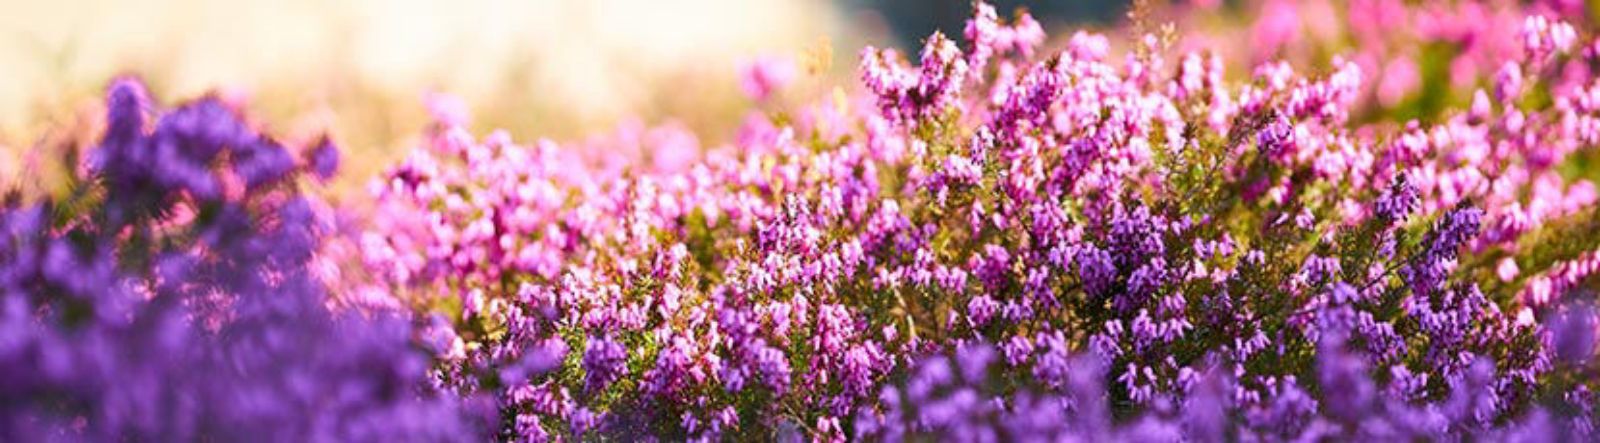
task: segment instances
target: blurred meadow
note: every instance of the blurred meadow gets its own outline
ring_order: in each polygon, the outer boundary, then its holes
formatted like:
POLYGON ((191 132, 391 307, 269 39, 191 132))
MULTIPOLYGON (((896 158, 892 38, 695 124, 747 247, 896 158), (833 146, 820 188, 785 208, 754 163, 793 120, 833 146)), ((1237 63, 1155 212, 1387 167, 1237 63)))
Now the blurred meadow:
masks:
MULTIPOLYGON (((436 92, 458 96, 473 118, 473 130, 505 129, 520 141, 543 137, 571 139, 625 125, 683 124, 710 146, 734 130, 754 103, 739 90, 738 69, 758 56, 792 59, 800 74, 781 97, 809 97, 836 87, 853 88, 857 50, 865 44, 908 46, 937 28, 957 37, 970 8, 967 1, 844 0, 836 2, 797 0, 610 0, 324 1, 302 0, 72 0, 54 1, 0 0, 0 73, 0 178, 0 182, 24 181, 24 189, 48 184, 61 149, 91 142, 74 138, 96 126, 103 87, 117 75, 141 77, 162 103, 215 94, 248 108, 249 116, 301 146, 328 133, 350 157, 335 187, 350 191, 417 142, 406 138, 429 123, 423 97, 436 92)), ((1121 1, 1011 2, 998 4, 1004 10, 1028 6, 1049 26, 1115 20, 1122 9, 1121 1)))
POLYGON ((341 186, 358 184, 415 142, 404 137, 418 132, 429 121, 423 98, 434 91, 458 96, 474 118, 475 129, 506 129, 519 139, 576 137, 632 120, 657 125, 667 116, 701 134, 728 133, 751 102, 738 92, 737 69, 743 61, 762 54, 816 58, 806 79, 849 72, 851 53, 831 53, 828 48, 860 45, 829 3, 791 0, 581 1, 374 1, 247 0, 220 2, 197 0, 73 0, 46 2, 5 0, 0 10, 0 72, 7 73, 0 90, 0 177, 17 177, 22 170, 47 166, 38 161, 60 147, 82 144, 71 137, 94 125, 103 88, 115 75, 135 75, 144 79, 160 102, 171 102, 213 93, 248 106, 250 116, 301 146, 327 132, 348 155, 341 186))
MULTIPOLYGON (((80 150, 98 123, 101 95, 108 82, 121 74, 142 77, 160 102, 172 103, 215 93, 297 147, 329 134, 350 159, 334 184, 336 195, 354 191, 410 147, 429 120, 425 97, 438 92, 460 98, 476 133, 505 129, 517 140, 571 140, 663 124, 686 126, 703 147, 726 143, 751 109, 779 110, 838 88, 855 90, 857 53, 866 45, 919 48, 921 38, 937 30, 959 39, 971 5, 966 0, 681 0, 389 1, 235 0, 74 0, 52 1, 0 0, 0 102, 0 182, 47 190, 64 150, 80 150), (772 99, 760 104, 740 91, 740 70, 762 56, 788 59, 799 74, 772 99)), ((1281 57, 1300 69, 1325 70, 1331 54, 1353 58, 1372 78, 1356 118, 1370 121, 1391 115, 1426 120, 1443 108, 1466 105, 1471 87, 1490 74, 1483 62, 1512 48, 1454 40, 1456 35, 1474 35, 1447 19, 1415 29, 1370 32, 1386 23, 1383 11, 1363 1, 1173 1, 1013 0, 995 2, 1000 12, 1027 8, 1057 40, 1077 30, 1171 26, 1175 53, 1204 48, 1226 60, 1229 77, 1243 78, 1265 61, 1281 57)), ((1493 23, 1478 17, 1510 16, 1512 1, 1425 4, 1440 17, 1459 17, 1463 23, 1493 23)), ((1564 1, 1564 7, 1593 11, 1600 2, 1564 1)))

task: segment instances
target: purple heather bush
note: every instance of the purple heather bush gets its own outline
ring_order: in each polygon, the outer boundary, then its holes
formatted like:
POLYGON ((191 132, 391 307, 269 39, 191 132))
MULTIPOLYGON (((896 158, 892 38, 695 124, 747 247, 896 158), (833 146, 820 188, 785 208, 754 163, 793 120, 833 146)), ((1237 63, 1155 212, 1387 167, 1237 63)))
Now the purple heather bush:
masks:
MULTIPOLYGON (((1247 72, 1230 73, 1217 52, 1182 51, 1184 35, 1135 29, 1127 43, 1083 31, 1051 39, 1025 11, 1005 17, 980 1, 958 39, 935 33, 914 54, 868 47, 859 53, 861 89, 785 108, 775 99, 792 73, 784 60, 760 59, 744 69, 746 92, 761 106, 725 144, 708 146, 680 126, 628 127, 578 143, 516 142, 504 131, 476 137, 460 102, 430 96, 435 121, 407 157, 371 182, 372 210, 357 233, 316 195, 341 162, 326 138, 297 156, 212 98, 157 111, 136 82, 112 85, 104 134, 68 195, 32 205, 12 197, 1 223, 0 438, 22 440, 708 440, 1195 441, 1268 440, 1590 440, 1595 438, 1600 216, 1593 171, 1600 160, 1600 45, 1581 12, 1538 4, 1510 13, 1354 1, 1349 21, 1361 50, 1301 65, 1259 53, 1247 72), (1451 81, 1429 86, 1434 102, 1401 106, 1388 67, 1408 44, 1445 52, 1451 81), (1425 30, 1375 42, 1357 15, 1374 9, 1425 30), (352 250, 363 273, 324 272, 352 250), (1442 17, 1479 17, 1454 29, 1442 17)), ((1292 48, 1292 8, 1271 1, 1255 33, 1265 47, 1292 48)))
POLYGON ((430 390, 427 375, 433 357, 413 344, 408 313, 329 311, 326 285, 309 266, 331 224, 326 206, 301 191, 301 170, 330 175, 331 143, 316 148, 309 164, 297 164, 290 150, 250 126, 222 102, 209 98, 158 110, 138 81, 123 79, 110 86, 105 131, 65 197, 30 204, 13 194, 0 213, 0 406, 0 441, 431 441, 465 439, 483 431, 481 420, 469 419, 467 401, 430 390))
POLYGON ((1173 35, 1142 34, 1125 56, 1114 56, 1107 37, 1081 32, 1056 40, 1063 49, 1048 51, 1039 25, 1024 12, 1007 21, 979 2, 960 42, 934 33, 911 61, 891 48, 860 51, 861 94, 749 119, 731 144, 704 148, 674 127, 625 131, 581 145, 517 144, 502 132, 476 139, 455 119, 442 115, 420 148, 372 184, 382 222, 361 238, 366 263, 411 304, 447 318, 440 331, 454 344, 433 369, 435 383, 452 393, 494 397, 501 415, 499 439, 574 439, 598 436, 712 439, 1169 440, 1455 439, 1481 435, 1527 439, 1593 438, 1593 275, 1600 241, 1594 184, 1571 165, 1594 158, 1600 135, 1600 83, 1582 72, 1600 60, 1567 18, 1530 15, 1497 73, 1464 92, 1471 105, 1408 121, 1386 120, 1360 105, 1373 74, 1338 56, 1304 72, 1284 62, 1263 61, 1249 78, 1230 81, 1215 53, 1191 52, 1169 67, 1173 35))

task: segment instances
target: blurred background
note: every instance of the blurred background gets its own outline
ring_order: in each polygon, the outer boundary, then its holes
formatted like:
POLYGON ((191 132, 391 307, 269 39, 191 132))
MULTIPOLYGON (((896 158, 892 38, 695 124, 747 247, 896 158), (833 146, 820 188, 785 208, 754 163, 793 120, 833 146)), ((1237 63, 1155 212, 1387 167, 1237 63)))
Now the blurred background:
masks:
MULTIPOLYGON (((776 102, 799 100, 836 87, 854 88, 856 54, 866 44, 917 48, 921 39, 936 29, 958 38, 971 7, 967 0, 537 0, 424 1, 420 0, 136 0, 0 0, 0 131, 0 182, 20 177, 42 147, 86 142, 66 136, 97 125, 100 96, 110 77, 133 74, 145 79, 157 101, 166 105, 210 93, 248 106, 249 116, 293 145, 330 133, 346 152, 345 180, 363 180, 403 152, 429 120, 422 98, 433 91, 458 95, 472 114, 474 130, 507 129, 520 141, 543 136, 567 140, 627 122, 682 123, 699 135, 703 144, 718 144, 756 103, 739 91, 738 68, 756 57, 776 56, 794 60, 799 75, 776 102)), ((1025 6, 1049 29, 1071 26, 1109 26, 1124 18, 1126 6, 1117 0, 995 1, 1002 15, 1025 6)))
MULTIPOLYGON (((800 67, 792 96, 813 88, 852 86, 856 53, 863 44, 913 46, 936 28, 958 38, 971 6, 967 0, 537 0, 424 1, 420 0, 134 0, 0 1, 0 73, 0 144, 10 153, 0 160, 0 173, 16 173, 19 151, 48 142, 52 132, 92 124, 102 89, 112 76, 130 74, 142 77, 162 104, 213 93, 248 104, 252 116, 287 138, 310 138, 330 132, 352 158, 346 176, 376 172, 363 166, 386 164, 428 121, 421 97, 430 92, 446 92, 460 97, 472 113, 475 129, 504 128, 520 140, 538 136, 569 139, 634 119, 653 125, 670 116, 715 144, 753 103, 738 91, 739 64, 761 55, 794 59, 800 67)), ((1122 16, 1123 5, 1115 0, 996 1, 999 11, 1026 6, 1048 27, 1079 23, 1108 23, 1122 16)))
MULTIPOLYGON (((330 134, 348 158, 336 186, 356 188, 408 150, 429 121, 424 98, 437 92, 459 96, 477 134, 503 128, 524 143, 543 137, 567 141, 642 125, 683 125, 706 147, 725 143, 750 110, 772 111, 829 94, 832 89, 857 90, 855 66, 863 45, 895 46, 915 55, 922 39, 937 29, 959 40, 972 6, 965 0, 0 0, 0 185, 51 183, 52 157, 89 146, 99 123, 102 90, 117 75, 139 75, 164 106, 212 93, 237 104, 252 119, 293 147, 330 134), (774 96, 758 102, 741 90, 740 74, 757 60, 775 59, 792 64, 792 80, 774 96)), ((1115 55, 1125 49, 1130 37, 1171 23, 1176 37, 1169 58, 1188 51, 1211 52, 1224 60, 1228 77, 1242 79, 1263 63, 1285 59, 1299 72, 1326 72, 1335 55, 1360 65, 1364 88, 1353 116, 1357 121, 1427 121, 1464 104, 1495 68, 1491 64, 1518 50, 1517 33, 1525 13, 1560 16, 1587 30, 1600 16, 1600 0, 1464 0, 1429 2, 1396 0, 991 0, 1004 21, 1018 8, 1027 8, 1052 37, 1046 47, 1058 47, 1076 30, 1108 32, 1115 55)))

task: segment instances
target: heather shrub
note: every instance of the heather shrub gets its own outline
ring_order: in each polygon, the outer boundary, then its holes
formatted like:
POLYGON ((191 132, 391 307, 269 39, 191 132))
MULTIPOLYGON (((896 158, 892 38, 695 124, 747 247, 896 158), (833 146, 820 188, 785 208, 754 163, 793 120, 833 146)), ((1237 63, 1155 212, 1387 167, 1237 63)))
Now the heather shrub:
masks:
POLYGON ((373 182, 379 225, 361 239, 366 262, 414 305, 436 314, 436 379, 448 391, 491 394, 500 406, 502 438, 542 440, 592 436, 877 438, 1010 439, 1057 436, 1179 439, 1393 439, 1588 434, 1592 428, 1593 311, 1571 303, 1592 298, 1594 183, 1562 171, 1593 154, 1597 82, 1584 73, 1599 54, 1562 19, 1530 14, 1496 71, 1465 109, 1439 110, 1431 120, 1386 121, 1382 110, 1351 118, 1373 74, 1338 56, 1307 72, 1282 62, 1264 62, 1247 77, 1229 77, 1215 53, 1171 54, 1174 35, 1137 34, 1127 54, 1114 54, 1106 36, 1078 32, 1048 51, 1042 29, 1024 13, 1007 20, 979 2, 959 42, 934 33, 916 55, 869 47, 860 53, 861 92, 747 120, 732 144, 703 148, 676 128, 628 130, 584 144, 517 144, 502 132, 479 140, 446 114, 409 158, 373 182))
POLYGON ((19 440, 954 440, 1593 440, 1600 236, 1594 163, 1600 139, 1600 42, 1571 8, 1495 4, 1491 9, 1356 2, 1344 25, 1353 56, 1333 55, 1339 32, 1299 40, 1281 12, 1264 15, 1253 32, 1269 50, 1235 61, 1187 42, 1204 36, 1149 27, 1143 14, 1117 38, 1081 31, 1052 38, 1024 11, 1006 17, 980 1, 958 39, 935 32, 913 53, 869 47, 858 52, 859 87, 789 107, 771 99, 797 74, 782 58, 760 58, 743 67, 745 91, 760 105, 724 143, 708 143, 679 124, 631 125, 578 142, 517 142, 506 131, 474 136, 461 103, 430 96, 433 122, 407 157, 370 182, 370 205, 331 206, 320 184, 339 170, 339 152, 327 139, 293 153, 214 98, 157 111, 136 81, 118 80, 108 89, 106 126, 64 194, 28 200, 12 194, 0 219, 0 421, 0 437, 19 440), (1366 15, 1389 17, 1421 30, 1380 38, 1366 15), (1404 63, 1421 68, 1434 83, 1405 86, 1404 63))
POLYGON ((328 142, 309 150, 305 162, 212 97, 158 111, 138 81, 123 79, 109 87, 105 131, 63 196, 29 203, 12 193, 0 217, 0 386, 0 439, 12 441, 211 440, 254 441, 426 441, 468 439, 480 429, 464 414, 463 401, 427 390, 428 355, 413 344, 409 316, 400 312, 329 311, 325 283, 309 265, 331 225, 329 209, 305 192, 304 174, 331 175, 338 154, 328 142))

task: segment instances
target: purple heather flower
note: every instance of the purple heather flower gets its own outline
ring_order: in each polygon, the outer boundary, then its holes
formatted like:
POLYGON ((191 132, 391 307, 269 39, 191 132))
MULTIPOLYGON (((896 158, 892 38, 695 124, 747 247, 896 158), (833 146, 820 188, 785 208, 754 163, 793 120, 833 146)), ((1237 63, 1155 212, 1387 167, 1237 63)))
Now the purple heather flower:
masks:
POLYGON ((1115 283, 1117 276, 1116 270, 1111 254, 1092 245, 1086 245, 1079 249, 1074 259, 1078 269, 1078 277, 1087 293, 1099 297, 1107 296, 1115 283))
POLYGON ((981 383, 987 379, 986 375, 990 365, 996 358, 994 348, 986 344, 970 344, 972 345, 959 346, 955 355, 955 360, 964 381, 968 383, 981 383))
POLYGON ((256 142, 234 148, 230 155, 233 155, 234 172, 242 178, 248 187, 252 189, 284 178, 293 168, 293 161, 287 150, 273 142, 264 139, 256 142))
POLYGON ((762 382, 777 395, 783 395, 789 388, 791 372, 789 363, 785 355, 781 350, 763 345, 758 345, 755 355, 755 364, 757 372, 761 375, 762 382))
POLYGON ((622 376, 628 352, 622 345, 608 336, 589 336, 583 357, 584 381, 584 389, 588 392, 598 392, 622 376))
POLYGON ((1408 216, 1418 208, 1420 201, 1416 187, 1402 174, 1395 178, 1390 188, 1379 197, 1374 206, 1374 214, 1379 219, 1394 223, 1404 222, 1408 216))
POLYGON ((1165 254, 1165 247, 1162 235, 1165 228, 1164 220, 1157 216, 1151 214, 1148 207, 1141 205, 1130 211, 1118 211, 1111 222, 1108 238, 1109 251, 1112 255, 1119 269, 1130 270, 1140 267, 1165 254))
POLYGON ((978 328, 987 325, 997 312, 999 308, 998 303, 986 293, 972 298, 968 303, 967 308, 967 316, 972 327, 978 328))
POLYGON ((148 116, 152 106, 145 87, 140 81, 130 78, 115 79, 107 92, 107 105, 106 128, 101 144, 111 146, 133 142, 145 135, 148 116))
POLYGON ((1456 258, 1460 247, 1477 235, 1484 211, 1471 206, 1461 205, 1444 214, 1424 238, 1419 252, 1406 267, 1401 269, 1401 275, 1414 292, 1422 296, 1441 290, 1441 286, 1447 273, 1446 269, 1456 258))
POLYGON ((1318 358, 1318 368, 1319 384, 1325 394, 1323 404, 1326 411, 1331 417, 1346 422, 1357 422, 1374 409, 1373 404, 1376 400, 1378 392, 1367 372, 1367 366, 1357 356, 1347 353, 1343 348, 1345 344, 1344 339, 1337 334, 1330 334, 1323 337, 1319 345, 1318 358))
POLYGON ((1591 360, 1594 353, 1596 330, 1600 325, 1597 321, 1594 309, 1586 305, 1578 304, 1568 306, 1549 320, 1547 324, 1550 332, 1552 347, 1556 357, 1571 364, 1584 364, 1591 360))
POLYGON ((325 181, 331 179, 335 174, 339 168, 340 160, 340 154, 338 149, 329 138, 325 137, 309 152, 309 157, 307 163, 311 171, 315 173, 317 177, 325 181))
POLYGON ((1290 146, 1293 142, 1294 128, 1286 119, 1280 116, 1267 123, 1257 134, 1257 148, 1264 157, 1274 159, 1282 156, 1288 152, 1290 146))
POLYGON ((121 80, 111 90, 108 134, 92 154, 90 172, 99 176, 108 200, 75 208, 74 215, 51 221, 48 229, 31 209, 0 209, 0 300, 0 314, 9 319, 0 330, 0 359, 10 380, 0 390, 8 405, 0 413, 0 439, 26 441, 55 438, 185 440, 237 439, 288 440, 472 440, 479 431, 464 414, 464 403, 446 393, 428 390, 430 358, 415 347, 410 322, 394 311, 342 312, 330 308, 326 285, 312 273, 313 254, 325 238, 308 200, 292 189, 222 193, 215 181, 221 171, 249 164, 253 159, 218 154, 254 143, 259 137, 220 104, 205 99, 157 117, 156 129, 145 134, 143 87, 121 80), (212 205, 203 217, 171 216, 189 204, 173 197, 181 191, 212 205), (151 237, 132 242, 118 232, 139 232, 151 237), (71 317, 60 315, 67 300, 73 304, 71 317))
POLYGON ((950 40, 938 32, 928 38, 920 55, 920 73, 899 65, 898 54, 891 50, 864 49, 862 53, 861 69, 865 85, 876 94, 884 116, 897 121, 914 120, 936 115, 954 103, 966 78, 969 69, 960 49, 950 40))

